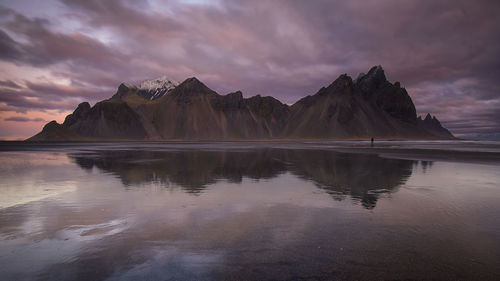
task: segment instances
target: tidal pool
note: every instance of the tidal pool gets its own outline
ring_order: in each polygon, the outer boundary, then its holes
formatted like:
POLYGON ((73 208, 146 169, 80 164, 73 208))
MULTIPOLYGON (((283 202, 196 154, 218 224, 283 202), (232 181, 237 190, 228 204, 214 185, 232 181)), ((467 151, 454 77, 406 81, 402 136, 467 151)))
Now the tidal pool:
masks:
POLYGON ((484 143, 478 150, 477 143, 381 143, 377 148, 361 142, 271 143, 135 143, 1 144, 0 149, 0 280, 394 280, 500 280, 500 160, 498 146, 484 143))

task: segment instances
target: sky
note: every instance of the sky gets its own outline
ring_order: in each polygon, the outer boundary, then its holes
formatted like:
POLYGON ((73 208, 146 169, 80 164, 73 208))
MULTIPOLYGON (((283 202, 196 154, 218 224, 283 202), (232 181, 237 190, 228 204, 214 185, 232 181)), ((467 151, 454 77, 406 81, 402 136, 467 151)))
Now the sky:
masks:
POLYGON ((165 75, 179 81, 194 76, 221 94, 241 90, 246 98, 257 94, 274 96, 285 103, 292 104, 304 96, 313 94, 345 72, 355 79, 360 72, 367 72, 373 65, 382 65, 390 82, 400 81, 412 98, 419 115, 433 114, 455 135, 465 137, 478 137, 500 136, 500 13, 500 1, 496 0, 408 0, 316 1, 202 0, 49 0, 39 1, 17 0, 0 0, 0 139, 22 139, 34 135, 50 120, 61 122, 82 101, 94 103, 112 96, 121 82, 135 84, 165 75))

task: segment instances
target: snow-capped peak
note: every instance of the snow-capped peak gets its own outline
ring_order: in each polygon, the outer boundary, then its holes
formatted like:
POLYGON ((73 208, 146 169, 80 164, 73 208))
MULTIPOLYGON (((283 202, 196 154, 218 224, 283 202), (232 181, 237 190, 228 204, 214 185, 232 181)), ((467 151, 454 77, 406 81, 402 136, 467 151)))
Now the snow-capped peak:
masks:
POLYGON ((139 89, 144 90, 148 90, 165 89, 169 90, 174 88, 180 84, 177 81, 170 79, 166 76, 162 76, 162 77, 156 79, 143 81, 140 85, 139 89))
POLYGON ((156 79, 143 81, 140 85, 138 89, 139 90, 138 94, 143 97, 150 100, 154 100, 160 98, 180 84, 177 81, 170 79, 166 76, 161 77, 156 79))

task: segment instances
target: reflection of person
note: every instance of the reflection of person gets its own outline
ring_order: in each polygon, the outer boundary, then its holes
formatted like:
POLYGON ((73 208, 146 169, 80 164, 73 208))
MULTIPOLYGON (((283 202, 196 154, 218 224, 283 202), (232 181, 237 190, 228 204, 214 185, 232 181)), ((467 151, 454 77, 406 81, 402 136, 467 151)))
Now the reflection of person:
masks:
POLYGON ((371 141, 371 146, 375 145, 374 144, 374 138, 372 136, 371 141))

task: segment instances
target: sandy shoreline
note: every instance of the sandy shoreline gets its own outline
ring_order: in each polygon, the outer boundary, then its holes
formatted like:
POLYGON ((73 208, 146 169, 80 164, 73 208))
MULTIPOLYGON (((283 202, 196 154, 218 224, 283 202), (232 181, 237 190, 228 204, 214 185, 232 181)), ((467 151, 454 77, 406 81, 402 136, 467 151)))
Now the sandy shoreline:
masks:
POLYGON ((340 153, 375 154, 385 158, 391 158, 417 160, 459 162, 469 162, 487 164, 500 164, 500 142, 456 141, 375 141, 373 147, 367 140, 361 141, 337 140, 333 141, 311 140, 291 140, 281 141, 275 140, 273 141, 200 141, 134 142, 35 142, 13 141, 0 141, 0 151, 53 151, 70 152, 74 150, 109 150, 151 149, 156 150, 168 149, 173 150, 177 149, 218 150, 240 150, 263 149, 303 149, 336 151, 340 153))

